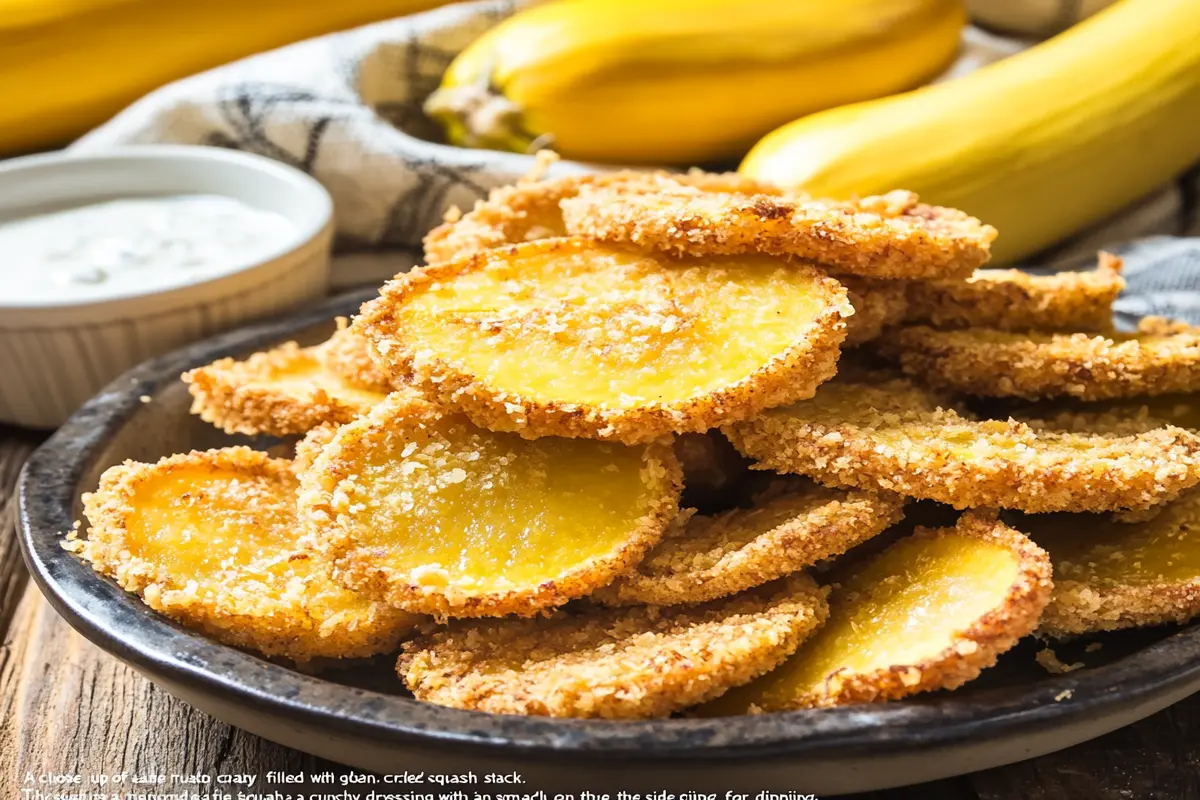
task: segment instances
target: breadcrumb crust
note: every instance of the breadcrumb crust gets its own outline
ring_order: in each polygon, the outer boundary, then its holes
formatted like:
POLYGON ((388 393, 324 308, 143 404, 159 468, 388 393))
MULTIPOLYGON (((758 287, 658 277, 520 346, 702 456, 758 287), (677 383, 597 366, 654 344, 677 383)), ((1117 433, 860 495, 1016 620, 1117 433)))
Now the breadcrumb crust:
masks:
POLYGON ((908 311, 908 303, 906 291, 907 282, 891 280, 872 280, 850 275, 834 275, 833 277, 847 289, 848 297, 855 313, 846 320, 847 329, 843 347, 857 347, 876 340, 889 328, 903 321, 908 311))
POLYGON ((549 618, 458 625, 409 642, 396 668, 417 699, 446 706, 495 713, 606 719, 640 719, 661 717, 715 697, 766 672, 785 660, 828 614, 823 592, 807 576, 800 574, 760 589, 704 605, 670 608, 589 609, 575 615, 561 612, 549 618))
POLYGON ((328 389, 311 382, 302 388, 280 384, 281 376, 292 370, 319 370, 329 375, 328 387, 345 383, 323 369, 318 348, 301 348, 296 342, 288 342, 269 351, 255 353, 242 361, 225 358, 185 373, 182 378, 193 398, 191 412, 226 432, 250 435, 264 434, 278 436, 300 435, 323 423, 342 424, 361 416, 385 396, 381 393, 356 390, 347 392, 328 389))
POLYGON ((826 485, 889 491, 921 499, 936 500, 958 508, 997 507, 1033 512, 1142 510, 1171 499, 1200 481, 1200 438, 1186 430, 1169 426, 1130 436, 1089 435, 1037 430, 1016 420, 977 421, 941 405, 936 397, 901 379, 880 383, 856 383, 838 379, 822 388, 814 398, 722 429, 740 452, 773 470, 807 475, 826 485))
MULTIPOLYGON (((243 486, 231 481, 228 490, 244 497, 241 512, 251 517, 254 524, 280 526, 276 531, 289 538, 298 534, 294 500, 297 485, 290 463, 244 446, 169 456, 152 465, 128 460, 105 471, 95 492, 84 495, 84 513, 91 524, 87 539, 69 541, 66 546, 86 559, 97 572, 113 578, 124 590, 139 595, 149 607, 224 643, 273 656, 283 656, 301 663, 323 658, 356 658, 394 651, 401 639, 413 631, 419 618, 352 594, 334 583, 326 569, 316 565, 306 576, 296 575, 272 581, 264 563, 310 561, 316 558, 298 548, 284 549, 249 567, 224 569, 220 579, 172 571, 169 566, 142 556, 126 530, 130 520, 141 512, 145 500, 138 495, 148 482, 173 474, 235 472, 243 486)), ((207 497, 197 489, 190 502, 204 503, 207 497)), ((230 556, 249 542, 230 545, 230 556)), ((221 547, 222 538, 216 536, 210 546, 221 547)), ((228 515, 229 509, 212 513, 215 526, 217 514, 228 515)))
POLYGON ((699 603, 734 594, 799 571, 823 559, 840 554, 902 520, 904 500, 898 495, 829 489, 798 480, 784 490, 759 499, 752 508, 730 510, 714 517, 684 514, 635 569, 592 595, 590 599, 605 605, 669 605, 699 603))
POLYGON ((325 368, 355 387, 384 394, 406 385, 405 381, 394 383, 379 367, 369 351, 369 345, 366 340, 348 331, 348 320, 344 317, 335 317, 337 328, 328 340, 315 348, 315 353, 325 368))
MULTIPOLYGON (((448 618, 515 615, 530 616, 587 594, 632 568, 660 538, 677 512, 682 483, 680 466, 669 444, 660 442, 642 446, 642 485, 645 493, 643 514, 632 523, 621 544, 602 556, 580 557, 579 563, 551 579, 532 585, 490 589, 477 585, 472 576, 449 573, 440 581, 423 580, 426 565, 416 564, 404 571, 382 564, 376 548, 359 545, 360 506, 372 485, 365 463, 376 449, 400 453, 417 436, 447 416, 444 411, 426 401, 395 393, 361 419, 340 427, 302 476, 298 510, 311 542, 337 566, 344 585, 409 611, 448 618)), ((414 502, 421 503, 426 497, 414 491, 414 502)), ((598 473, 597 484, 606 477, 598 473)))
POLYGON ((979 269, 966 281, 914 281, 907 286, 908 310, 905 320, 910 323, 924 323, 938 329, 982 327, 1010 331, 1042 330, 1103 331, 1112 329, 1112 304, 1126 284, 1120 273, 1124 262, 1115 256, 1101 251, 1096 271, 1068 271, 1050 275, 1033 275, 1017 269, 979 269))
MULTIPOLYGON (((1104 559, 1132 560, 1140 550, 1105 538, 1089 551, 1062 558, 1050 547, 1056 575, 1054 592, 1039 627, 1039 633, 1054 638, 1066 638, 1089 633, 1172 623, 1185 623, 1200 615, 1200 572, 1190 579, 1171 581, 1160 575, 1158 580, 1137 580, 1129 576, 1124 582, 1087 575, 1087 563, 1104 559)), ((1125 523, 1131 535, 1145 531, 1147 525, 1156 533, 1154 543, 1161 548, 1173 547, 1182 552, 1196 546, 1192 539, 1200 529, 1200 492, 1193 491, 1165 506, 1149 519, 1125 523)), ((1078 534, 1087 537, 1085 517, 1078 534)))
POLYGON ((918 203, 917 194, 901 191, 847 202, 772 196, 706 193, 685 187, 624 197, 603 187, 589 187, 560 203, 567 232, 682 255, 735 255, 761 253, 807 259, 826 265, 834 272, 886 279, 923 279, 965 277, 987 260, 997 230, 960 211, 918 203))
POLYGON ((979 328, 955 331, 939 331, 924 325, 900 329, 888 337, 885 353, 898 359, 902 370, 940 388, 983 397, 1017 397, 1031 400, 1056 397, 1071 397, 1083 400, 1099 400, 1200 391, 1200 330, 1181 331, 1162 336, 1145 333, 1106 336, 1083 333, 1031 333, 1026 335, 979 328))
POLYGON ((469 212, 450 216, 424 238, 425 260, 430 264, 459 259, 492 248, 566 235, 560 203, 588 187, 606 187, 622 195, 688 186, 700 191, 717 193, 772 194, 782 191, 772 185, 733 173, 710 173, 694 170, 687 173, 627 171, 570 176, 544 180, 523 180, 514 185, 495 188, 469 212))
MULTIPOLYGON (((1020 639, 1033 632, 1052 592, 1050 559, 1045 552, 1024 535, 998 521, 994 512, 972 512, 963 513, 954 528, 918 528, 912 538, 963 537, 991 542, 1012 552, 1016 560, 1014 579, 1003 602, 961 631, 948 631, 946 646, 936 655, 918 664, 898 664, 868 672, 853 672, 844 668, 828 675, 819 691, 793 696, 784 703, 774 703, 769 707, 751 705, 750 714, 894 700, 924 692, 956 688, 977 677, 1020 639)), ((901 540, 874 558, 885 559, 890 551, 908 540, 901 540)), ((836 594, 832 599, 832 615, 837 613, 836 594)))
MULTIPOLYGON (((625 408, 537 400, 492 383, 488 377, 472 374, 450 357, 422 345, 420 330, 400 319, 399 308, 419 294, 451 286, 457 277, 486 269, 493 260, 576 254, 601 246, 582 239, 550 239, 495 250, 401 275, 381 288, 380 297, 365 304, 351 329, 369 339, 392 375, 412 375, 415 383, 445 406, 463 412, 479 426, 490 430, 515 432, 527 438, 553 436, 610 439, 629 444, 647 443, 670 433, 702 432, 735 420, 747 418, 763 409, 811 396, 821 383, 834 375, 845 331, 843 316, 852 315, 843 286, 819 272, 798 264, 795 268, 814 284, 825 306, 800 337, 761 368, 732 384, 700 395, 625 408)), ((419 320, 428 324, 439 324, 438 320, 419 320)))

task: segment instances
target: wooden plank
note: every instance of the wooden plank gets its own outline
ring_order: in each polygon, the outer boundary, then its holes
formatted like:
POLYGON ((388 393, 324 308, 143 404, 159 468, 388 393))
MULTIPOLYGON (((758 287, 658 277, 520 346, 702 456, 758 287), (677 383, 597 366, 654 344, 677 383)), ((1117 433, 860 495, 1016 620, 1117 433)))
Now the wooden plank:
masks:
POLYGON ((17 504, 14 490, 21 467, 28 456, 45 437, 41 434, 0 426, 0 638, 8 629, 9 624, 28 579, 15 537, 17 504))

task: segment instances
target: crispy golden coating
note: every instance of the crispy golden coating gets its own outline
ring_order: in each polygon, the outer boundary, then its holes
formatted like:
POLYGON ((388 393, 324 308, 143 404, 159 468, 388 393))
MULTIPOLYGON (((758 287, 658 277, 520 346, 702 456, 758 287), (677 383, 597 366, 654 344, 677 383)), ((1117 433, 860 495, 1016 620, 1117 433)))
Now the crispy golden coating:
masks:
POLYGON ((766 672, 782 662, 825 617, 827 609, 823 594, 809 578, 801 574, 753 591, 704 605, 674 608, 644 607, 617 609, 592 608, 574 615, 563 613, 547 618, 456 625, 408 643, 396 668, 417 699, 446 706, 498 713, 612 719, 659 718, 719 695, 766 672))
POLYGON ((849 300, 855 312, 847 321, 847 332, 843 347, 856 347, 878 339, 885 330, 901 322, 905 317, 908 307, 905 282, 872 280, 846 275, 836 275, 836 279, 847 289, 849 300))
POLYGON ((169 456, 152 465, 128 461, 105 471, 96 492, 84 496, 85 514, 91 525, 87 539, 69 543, 99 572, 114 578, 124 590, 138 594, 151 608, 225 643, 302 662, 317 658, 361 657, 392 651, 419 619, 344 589, 331 580, 329 563, 297 546, 296 481, 289 463, 243 447, 169 456))
POLYGON ((855 201, 835 201, 761 195, 707 193, 685 187, 624 196, 602 187, 589 187, 560 203, 567 233, 660 250, 676 255, 712 256, 763 253, 809 259, 828 266, 835 272, 885 279, 923 279, 965 277, 987 260, 996 230, 959 211, 919 203, 916 194, 901 191, 855 201))
POLYGON ((732 193, 777 194, 781 190, 768 184, 733 173, 710 173, 695 171, 679 174, 660 172, 619 171, 610 173, 570 176, 544 180, 523 180, 514 185, 493 189, 486 200, 478 202, 473 210, 464 215, 452 214, 445 223, 433 229, 424 239, 426 262, 431 264, 458 259, 492 248, 566 235, 560 205, 561 201, 575 196, 584 188, 598 186, 609 188, 622 195, 686 186, 705 192, 732 193))
POLYGON ((812 395, 817 385, 834 374, 849 308, 844 287, 813 268, 762 255, 678 260, 577 239, 553 239, 489 251, 463 260, 415 270, 384 285, 380 297, 364 306, 352 329, 368 338, 393 374, 406 375, 446 406, 462 411, 483 428, 518 432, 525 437, 556 436, 601 438, 630 443, 649 441, 670 433, 698 432, 750 416, 762 409, 812 395))
POLYGON ((1024 636, 1032 632, 1051 594, 1051 569, 1048 555, 1023 535, 996 520, 994 514, 966 513, 954 528, 920 529, 912 536, 901 539, 852 573, 830 596, 830 616, 824 627, 779 668, 749 685, 733 691, 701 710, 706 715, 764 712, 892 700, 922 692, 955 688, 973 679, 1024 636))
POLYGON ((958 508, 999 507, 1035 512, 1143 509, 1171 499, 1200 481, 1200 436, 1171 426, 1132 436, 1090 435, 1039 430, 1014 420, 977 421, 946 407, 938 397, 904 380, 858 383, 840 378, 821 388, 813 399, 763 413, 758 418, 723 429, 740 452, 777 471, 807 475, 827 485, 893 491, 903 495, 942 502, 958 508))
POLYGON ((1027 416, 1018 408, 1011 412, 1012 418, 1024 423, 1036 430, 1086 434, 1098 434, 1117 437, 1135 435, 1167 427, 1171 424, 1167 420, 1153 416, 1147 406, 1123 411, 1114 409, 1096 410, 1063 409, 1047 416, 1027 416))
POLYGON ((1049 330, 1080 331, 1092 330, 1105 331, 1112 329, 1112 304, 1126 284, 1120 273, 1123 262, 1117 257, 1101 252, 1097 270, 1061 272, 1053 275, 1037 276, 1019 270, 981 269, 965 281, 919 281, 908 284, 908 323, 924 323, 939 329, 982 327, 1010 331, 1049 330))
POLYGON ((357 418, 383 399, 384 394, 359 388, 324 367, 318 348, 302 348, 292 341, 266 352, 255 353, 242 362, 228 357, 182 375, 193 398, 191 412, 229 433, 260 434, 283 436, 302 434, 323 423, 341 424, 357 418))
POLYGON ((1046 517, 1027 517, 1017 524, 1049 551, 1055 571, 1055 589, 1038 631, 1048 636, 1060 637, 1173 622, 1182 623, 1200 615, 1200 492, 1193 491, 1166 505, 1155 515, 1138 523, 1089 515, 1053 515, 1046 517))
POLYGON ((1096 400, 1200 391, 1200 329, 1160 335, 1147 333, 1096 335, 1084 333, 1014 333, 981 328, 942 332, 923 325, 900 329, 887 337, 885 352, 898 359, 903 371, 940 388, 977 396, 1034 399, 1056 397, 1096 400))
POLYGON ((315 352, 324 368, 356 388, 387 395, 397 386, 404 386, 403 380, 396 384, 379 368, 369 352, 367 341, 347 330, 348 320, 344 317, 336 317, 337 329, 330 339, 315 348, 315 352))
POLYGON ((292 461, 293 472, 300 477, 310 469, 325 446, 332 440, 340 426, 332 423, 325 423, 311 429, 299 440, 295 443, 292 461))
POLYGON ((1095 432, 1112 433, 1122 426, 1130 430, 1138 428, 1145 430, 1168 425, 1200 431, 1200 395, 1179 394, 1140 398, 1125 398, 1092 402, 1059 399, 1028 403, 1022 402, 1004 406, 1008 414, 1023 421, 1040 420, 1061 430, 1084 432, 1091 426, 1095 432))
POLYGON ((632 568, 659 539, 677 511, 682 475, 670 446, 660 443, 635 447, 585 440, 548 438, 530 441, 510 433, 495 433, 477 428, 462 416, 447 414, 428 403, 396 392, 363 418, 340 427, 303 475, 299 511, 317 548, 329 556, 346 585, 409 611, 445 617, 531 615, 587 594, 632 568))
POLYGON ((731 510, 715 516, 683 514, 660 543, 651 550, 637 568, 591 596, 605 605, 671 605, 697 603, 731 595, 801 570, 825 558, 838 555, 903 519, 903 498, 897 495, 829 489, 804 481, 791 481, 786 489, 770 493, 749 508, 731 510))

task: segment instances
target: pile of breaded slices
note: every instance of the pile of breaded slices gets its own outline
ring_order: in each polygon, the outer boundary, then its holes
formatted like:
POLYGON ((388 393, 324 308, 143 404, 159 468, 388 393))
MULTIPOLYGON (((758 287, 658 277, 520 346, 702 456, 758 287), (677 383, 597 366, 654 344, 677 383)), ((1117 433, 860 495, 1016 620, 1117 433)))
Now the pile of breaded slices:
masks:
POLYGON ((329 660, 399 653, 398 675, 419 701, 499 713, 627 719, 677 714, 727 715, 888 700, 967 683, 1024 636, 1061 637, 1187 620, 1200 611, 1200 492, 1200 420, 1187 393, 1200 390, 1200 331, 1157 318, 1132 335, 1111 330, 1111 304, 1123 286, 1118 259, 1102 254, 1094 271, 1043 276, 982 268, 997 231, 960 211, 923 204, 908 191, 840 203, 803 197, 734 175, 626 173, 524 181, 501 189, 426 237, 427 266, 397 276, 327 341, 219 361, 186 374, 196 414, 226 431, 286 438, 287 458, 240 446, 111 467, 85 501, 89 530, 66 544, 159 612, 223 642, 317 669, 329 660))

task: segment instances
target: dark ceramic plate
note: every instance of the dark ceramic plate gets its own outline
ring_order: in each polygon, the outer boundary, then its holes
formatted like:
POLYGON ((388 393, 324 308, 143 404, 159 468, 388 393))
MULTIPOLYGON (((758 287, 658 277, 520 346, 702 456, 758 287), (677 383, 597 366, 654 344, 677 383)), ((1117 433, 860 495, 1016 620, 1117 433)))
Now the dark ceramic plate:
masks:
MULTIPOLYGON (((316 309, 221 336, 152 361, 124 375, 79 411, 28 461, 19 488, 24 553, 36 581, 55 608, 82 634, 188 703, 234 725, 301 750, 373 771, 521 771, 527 782, 523 790, 627 788, 786 790, 824 795, 908 784, 1001 765, 1066 747, 1142 718, 1200 689, 1200 626, 1142 631, 1104 637, 1102 650, 1087 654, 1088 668, 1051 677, 1033 663, 1034 643, 1025 642, 979 680, 961 690, 888 704, 715 720, 670 720, 630 723, 494 716, 421 704, 406 696, 389 660, 314 677, 203 638, 159 616, 59 547, 60 537, 81 514, 80 493, 96 486, 100 472, 127 457, 150 462, 170 453, 234 442, 188 414, 188 396, 178 377, 183 371, 223 356, 237 356, 294 338, 307 345, 327 337, 335 314, 351 314, 368 294, 342 296, 316 309)), ((1084 644, 1059 649, 1064 661, 1074 660, 1084 644)))

